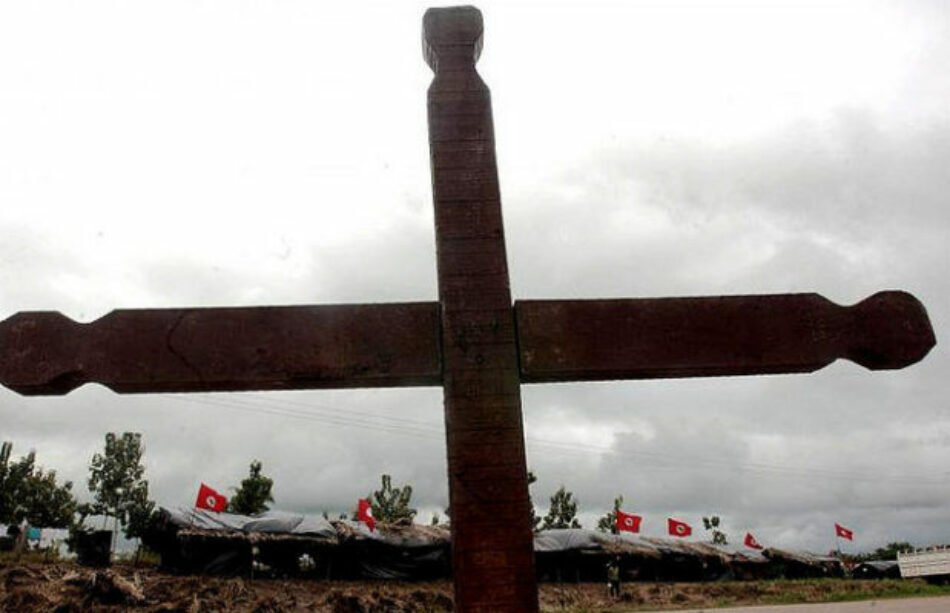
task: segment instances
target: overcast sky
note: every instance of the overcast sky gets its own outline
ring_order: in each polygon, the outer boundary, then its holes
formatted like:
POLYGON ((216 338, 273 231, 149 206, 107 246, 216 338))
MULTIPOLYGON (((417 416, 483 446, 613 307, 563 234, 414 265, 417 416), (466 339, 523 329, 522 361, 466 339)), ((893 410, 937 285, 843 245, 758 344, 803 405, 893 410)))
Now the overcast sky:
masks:
MULTIPOLYGON (((834 521, 855 530, 854 552, 902 539, 918 544, 950 543, 950 413, 946 396, 950 318, 950 12, 945 2, 655 2, 538 4, 481 2, 487 32, 479 69, 492 91, 512 290, 515 298, 651 297, 816 291, 846 305, 884 289, 910 290, 927 306, 939 343, 924 361, 905 370, 872 373, 845 361, 808 375, 524 386, 523 395, 529 465, 540 478, 531 491, 539 512, 562 483, 578 497, 586 528, 622 493, 627 511, 643 513, 645 534, 662 535, 667 515, 701 526, 701 515, 718 514, 735 543, 750 529, 763 544, 825 551, 834 544, 834 521)), ((419 34, 426 2, 360 3, 90 0, 0 3, 0 319, 24 310, 57 310, 86 323, 116 308, 436 300, 436 277, 425 102, 431 72, 422 59, 419 34)), ((108 431, 142 431, 152 494, 161 506, 191 505, 201 481, 222 490, 238 483, 255 457, 275 481, 276 509, 310 512, 345 510, 377 486, 382 472, 413 486, 422 521, 448 504, 440 388, 238 394, 122 396, 90 384, 61 398, 24 398, 0 387, 0 438, 13 441, 15 456, 35 447, 40 463, 75 481, 83 498, 89 460, 108 431)))

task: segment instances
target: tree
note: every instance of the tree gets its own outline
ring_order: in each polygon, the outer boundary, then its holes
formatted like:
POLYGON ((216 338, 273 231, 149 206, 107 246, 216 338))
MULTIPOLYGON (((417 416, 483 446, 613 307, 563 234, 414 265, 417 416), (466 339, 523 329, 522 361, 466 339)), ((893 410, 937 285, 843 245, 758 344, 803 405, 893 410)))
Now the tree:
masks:
POLYGON ((885 547, 877 548, 874 552, 859 554, 851 557, 856 564, 873 560, 897 560, 897 552, 906 551, 910 551, 914 549, 912 545, 908 542, 890 542, 885 547))
POLYGON ((10 458, 12 451, 12 443, 4 441, 0 447, 0 523, 18 523, 22 518, 22 511, 19 505, 20 493, 27 475, 32 469, 33 459, 29 457, 28 466, 24 466, 24 458, 17 462, 11 463, 10 458))
POLYGON ((249 476, 241 481, 241 487, 235 488, 235 492, 228 504, 227 510, 232 513, 247 515, 253 515, 269 510, 269 503, 273 503, 274 499, 271 492, 274 480, 262 474, 262 464, 259 460, 255 460, 250 463, 249 476))
POLYGON ((603 532, 608 532, 612 534, 618 534, 619 532, 617 528, 617 511, 620 510, 623 504, 623 496, 621 495, 614 499, 613 511, 608 511, 605 515, 598 519, 597 530, 603 532))
POLYGON ((413 490, 412 486, 408 484, 400 488, 393 488, 390 475, 385 474, 381 475, 381 489, 376 491, 368 497, 370 501, 373 518, 378 522, 387 523, 406 522, 411 523, 417 511, 409 506, 413 490))
POLYGON ((580 522, 576 519, 577 503, 571 492, 566 491, 565 487, 561 486, 551 498, 551 505, 548 514, 544 517, 541 530, 573 528, 581 528, 580 522))
MULTIPOLYGON (((539 530, 539 524, 541 521, 541 517, 537 515, 530 494, 530 488, 529 491, 529 503, 532 529, 536 532, 539 530)), ((527 474, 527 483, 529 487, 537 481, 537 477, 530 469, 527 474)))
POLYGON ((120 437, 115 433, 106 433, 103 453, 96 453, 91 460, 88 488, 95 498, 92 503, 81 507, 80 512, 83 517, 87 515, 101 515, 115 518, 124 531, 126 538, 141 537, 148 519, 154 511, 155 503, 148 498, 148 482, 144 477, 142 437, 140 433, 124 432, 120 437))
POLYGON ((911 551, 915 548, 908 542, 891 542, 882 548, 878 548, 873 552, 874 559, 883 560, 897 560, 897 552, 904 552, 911 551))
POLYGON ((717 515, 710 517, 703 517, 702 520, 707 531, 711 531, 713 544, 722 545, 728 544, 727 541, 726 534, 718 529, 720 525, 720 519, 717 515))
POLYGON ((24 519, 33 526, 64 528, 72 523, 77 507, 76 501, 72 493, 72 483, 68 481, 59 486, 56 482, 56 474, 53 470, 46 472, 35 464, 35 452, 31 451, 19 460, 11 463, 12 442, 4 442, 0 447, 0 523, 18 523, 24 519))
POLYGON ((42 468, 36 468, 33 473, 24 483, 23 505, 25 509, 25 517, 30 524, 35 526, 55 528, 67 528, 73 523, 75 514, 77 510, 77 502, 72 493, 72 482, 68 481, 59 486, 56 482, 56 472, 51 470, 45 473, 42 468))

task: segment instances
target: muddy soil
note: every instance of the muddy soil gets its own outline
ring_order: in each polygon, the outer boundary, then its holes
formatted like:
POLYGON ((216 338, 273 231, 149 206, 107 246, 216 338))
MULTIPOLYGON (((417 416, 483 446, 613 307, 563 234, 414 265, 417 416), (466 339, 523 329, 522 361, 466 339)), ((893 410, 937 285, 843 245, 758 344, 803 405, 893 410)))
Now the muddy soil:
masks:
MULTIPOLYGON (((112 613, 131 611, 172 613, 237 612, 260 613, 297 612, 356 613, 431 613, 452 611, 451 583, 353 582, 229 578, 168 575, 152 568, 119 565, 101 570, 83 568, 71 563, 26 563, 0 565, 0 612, 112 613)), ((662 584, 648 583, 626 583, 619 601, 608 598, 605 584, 540 584, 540 598, 542 612, 610 611, 754 604, 769 600, 820 601, 842 592, 862 590, 885 596, 896 582, 830 581, 799 584, 791 582, 746 582, 662 584)))

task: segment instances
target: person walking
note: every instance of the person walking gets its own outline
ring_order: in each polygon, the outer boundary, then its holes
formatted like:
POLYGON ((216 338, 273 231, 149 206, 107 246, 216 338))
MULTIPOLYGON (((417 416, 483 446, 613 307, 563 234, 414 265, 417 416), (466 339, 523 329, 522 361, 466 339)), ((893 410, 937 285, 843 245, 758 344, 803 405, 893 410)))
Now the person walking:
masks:
POLYGON ((620 597, 621 590, 620 585, 620 559, 618 555, 607 564, 608 596, 616 599, 620 597))

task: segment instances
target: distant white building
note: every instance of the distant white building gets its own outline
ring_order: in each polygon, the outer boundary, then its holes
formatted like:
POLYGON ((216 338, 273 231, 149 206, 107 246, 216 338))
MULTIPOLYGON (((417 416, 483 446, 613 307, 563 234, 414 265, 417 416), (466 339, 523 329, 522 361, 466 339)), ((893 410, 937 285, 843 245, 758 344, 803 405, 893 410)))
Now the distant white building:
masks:
POLYGON ((950 546, 940 546, 921 549, 911 552, 898 552, 898 560, 901 576, 905 578, 919 577, 932 581, 950 581, 950 546))

